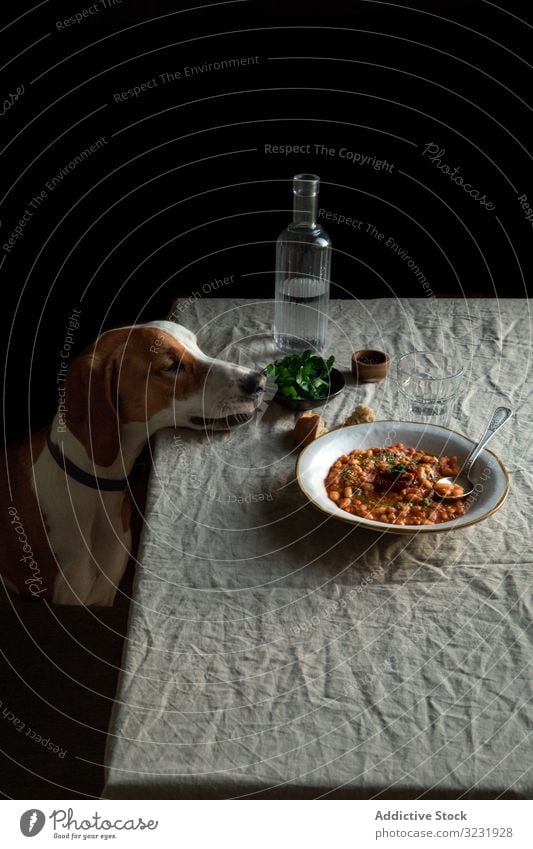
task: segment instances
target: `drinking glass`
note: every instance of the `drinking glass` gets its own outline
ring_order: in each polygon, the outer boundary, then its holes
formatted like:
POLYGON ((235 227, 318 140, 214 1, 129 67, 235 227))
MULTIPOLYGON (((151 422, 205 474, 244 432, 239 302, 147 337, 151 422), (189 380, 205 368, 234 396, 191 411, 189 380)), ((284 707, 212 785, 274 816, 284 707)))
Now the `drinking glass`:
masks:
POLYGON ((405 400, 407 417, 437 417, 444 418, 448 416, 460 386, 464 371, 454 356, 430 351, 412 351, 399 357, 396 366, 396 375, 399 389, 405 400))

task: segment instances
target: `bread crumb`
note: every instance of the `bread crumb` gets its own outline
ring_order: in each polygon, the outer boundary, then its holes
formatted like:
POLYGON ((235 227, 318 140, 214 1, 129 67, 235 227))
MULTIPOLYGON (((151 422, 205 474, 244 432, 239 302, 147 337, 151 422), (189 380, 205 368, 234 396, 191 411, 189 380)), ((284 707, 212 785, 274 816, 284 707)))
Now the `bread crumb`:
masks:
POLYGON ((354 410, 346 420, 343 426, 349 426, 362 423, 367 423, 375 421, 375 415, 373 409, 366 405, 360 403, 354 410))

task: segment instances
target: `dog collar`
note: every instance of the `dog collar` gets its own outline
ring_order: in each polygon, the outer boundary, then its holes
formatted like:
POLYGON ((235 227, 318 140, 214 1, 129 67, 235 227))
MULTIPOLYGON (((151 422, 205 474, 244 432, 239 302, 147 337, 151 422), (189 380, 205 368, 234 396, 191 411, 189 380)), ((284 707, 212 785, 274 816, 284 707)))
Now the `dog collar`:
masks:
POLYGON ((47 445, 50 452, 57 464, 63 469, 65 473, 78 482, 91 488, 106 491, 122 491, 131 485, 131 476, 119 479, 113 479, 103 478, 85 471, 79 467, 66 457, 58 445, 52 442, 51 435, 51 430, 47 432, 47 445))

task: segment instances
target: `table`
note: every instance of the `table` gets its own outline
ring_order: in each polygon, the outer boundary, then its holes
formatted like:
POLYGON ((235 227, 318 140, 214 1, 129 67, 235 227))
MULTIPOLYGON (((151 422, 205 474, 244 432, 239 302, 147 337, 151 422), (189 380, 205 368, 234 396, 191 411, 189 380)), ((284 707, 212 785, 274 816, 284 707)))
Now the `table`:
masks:
MULTIPOLYGON (((493 445, 511 474, 511 494, 503 509, 485 522, 458 532, 415 537, 377 534, 326 518, 305 501, 294 480, 295 459, 289 434, 296 416, 268 399, 253 424, 212 438, 186 429, 162 432, 154 439, 154 460, 125 650, 106 756, 106 798, 358 797, 532 796, 533 777, 531 661, 533 657, 531 511, 533 504, 533 464, 530 455, 532 410, 530 386, 531 322, 528 302, 521 300, 398 300, 334 301, 331 306, 331 350, 347 376, 347 389, 324 412, 329 425, 343 420, 358 403, 370 403, 379 418, 399 418, 394 382, 356 387, 349 375, 350 351, 374 346, 395 354, 445 341, 465 362, 465 379, 452 426, 475 436, 497 404, 513 406, 515 416, 493 445)), ((178 304, 178 320, 198 332, 199 344, 209 353, 253 366, 271 358, 271 302, 196 299, 178 304)))

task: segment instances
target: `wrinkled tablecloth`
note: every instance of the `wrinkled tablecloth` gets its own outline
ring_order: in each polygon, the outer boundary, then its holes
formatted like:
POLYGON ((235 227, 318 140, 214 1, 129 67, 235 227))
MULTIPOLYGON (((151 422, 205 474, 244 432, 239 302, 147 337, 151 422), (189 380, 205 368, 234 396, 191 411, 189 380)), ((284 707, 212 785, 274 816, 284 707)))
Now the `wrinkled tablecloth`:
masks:
MULTIPOLYGON (((488 520, 462 531, 415 537, 370 532, 327 518, 306 502, 294 480, 295 457, 290 434, 296 416, 267 397, 254 423, 213 437, 185 429, 161 431, 153 440, 154 460, 120 683, 114 708, 106 759, 107 781, 104 795, 108 798, 278 796, 418 796, 533 795, 532 696, 533 625, 531 528, 533 496, 531 369, 531 318, 527 300, 405 300, 333 301, 328 349, 347 376, 347 390, 322 411, 329 425, 342 421, 358 403, 370 403, 379 418, 400 418, 401 408, 393 378, 376 385, 356 386, 349 373, 351 351, 370 346, 396 355, 417 348, 445 348, 462 360, 466 375, 449 424, 475 438, 495 405, 511 405, 516 415, 491 445, 510 471, 511 495, 502 509, 488 520)), ((251 365, 263 365, 272 358, 272 302, 198 298, 177 303, 176 319, 197 332, 200 345, 207 353, 251 365)))

